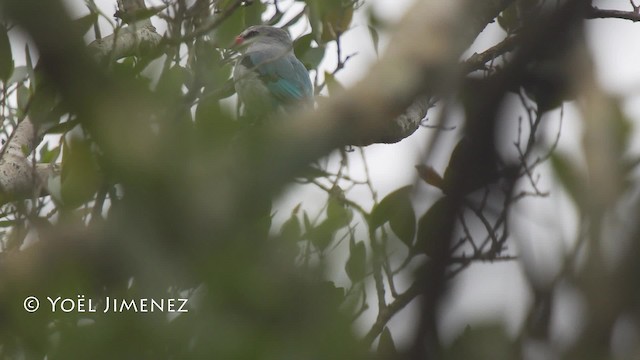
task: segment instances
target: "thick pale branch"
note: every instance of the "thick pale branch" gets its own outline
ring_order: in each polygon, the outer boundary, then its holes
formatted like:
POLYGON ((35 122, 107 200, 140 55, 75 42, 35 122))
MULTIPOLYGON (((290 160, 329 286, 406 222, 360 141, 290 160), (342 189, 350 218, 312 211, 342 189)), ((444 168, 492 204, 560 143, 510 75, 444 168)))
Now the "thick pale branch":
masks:
POLYGON ((2 150, 2 155, 0 159, 0 189, 1 193, 0 198, 2 203, 6 202, 7 200, 22 196, 29 196, 33 194, 36 188, 42 187, 47 176, 41 171, 37 171, 27 156, 37 144, 37 133, 31 121, 27 117, 18 125, 2 150))
POLYGON ((162 38, 148 19, 140 21, 119 30, 105 38, 96 40, 89 45, 90 50, 98 60, 111 59, 117 59, 138 54, 156 48, 159 44, 162 38))
MULTIPOLYGON (((112 34, 102 39, 97 39, 89 45, 89 49, 98 60, 103 61, 107 59, 114 60, 129 56, 136 55, 149 50, 154 49, 159 45, 162 38, 156 31, 149 18, 144 19, 132 22, 129 26, 119 29, 112 34)), ((126 22, 130 19, 135 19, 135 14, 146 11, 146 6, 144 0, 118 0, 119 11, 115 14, 126 22)))
MULTIPOLYGON (((29 197, 40 194, 47 194, 46 187, 48 178, 59 173, 58 167, 47 164, 33 164, 29 156, 40 140, 32 121, 27 117, 18 125, 0 153, 0 203, 19 198, 29 197)), ((143 51, 157 47, 161 39, 148 18, 136 22, 122 29, 107 37, 95 41, 89 45, 89 49, 97 60, 117 59, 138 54, 143 51)), ((144 0, 120 0, 119 5, 121 14, 130 11, 139 11, 145 9, 144 0)))

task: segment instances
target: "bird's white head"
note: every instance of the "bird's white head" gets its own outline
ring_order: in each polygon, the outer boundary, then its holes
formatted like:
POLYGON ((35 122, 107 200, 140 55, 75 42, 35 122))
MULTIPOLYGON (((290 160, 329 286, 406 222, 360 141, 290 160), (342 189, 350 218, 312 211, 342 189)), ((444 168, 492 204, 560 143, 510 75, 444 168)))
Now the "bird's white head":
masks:
POLYGON ((236 37, 235 42, 236 46, 240 46, 245 47, 257 43, 262 43, 274 46, 285 46, 291 49, 292 45, 292 40, 288 32, 282 29, 265 25, 255 25, 246 29, 236 37))

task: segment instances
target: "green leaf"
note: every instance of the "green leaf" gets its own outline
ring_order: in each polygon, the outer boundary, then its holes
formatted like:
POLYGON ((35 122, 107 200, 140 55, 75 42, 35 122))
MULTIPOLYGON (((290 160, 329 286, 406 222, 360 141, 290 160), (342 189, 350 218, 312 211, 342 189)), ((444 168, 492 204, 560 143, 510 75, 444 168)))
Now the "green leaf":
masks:
POLYGON ((338 228, 335 223, 336 222, 326 219, 316 227, 310 228, 307 232, 306 236, 319 251, 322 252, 329 246, 333 240, 334 235, 338 228))
POLYGON ((46 134, 63 134, 69 131, 80 123, 77 119, 72 119, 74 120, 70 120, 56 124, 46 129, 46 134))
POLYGON ((245 27, 262 23, 262 15, 266 9, 266 4, 260 1, 253 1, 247 6, 242 7, 244 14, 244 23, 245 27))
POLYGON ((352 19, 354 10, 355 2, 339 0, 324 0, 322 3, 321 15, 323 27, 321 39, 325 43, 335 40, 349 29, 352 19))
POLYGON ((308 232, 312 229, 312 225, 310 221, 309 217, 306 211, 303 211, 303 220, 305 231, 308 232))
POLYGON ((319 284, 318 287, 319 292, 325 302, 326 301, 331 308, 336 308, 345 301, 345 293, 344 288, 337 287, 333 282, 329 281, 324 281, 319 284))
POLYGON ((350 222, 352 218, 352 211, 348 208, 340 201, 334 198, 330 198, 328 201, 327 210, 327 220, 336 223, 336 225, 340 227, 347 226, 350 222))
POLYGON ((468 136, 464 136, 458 143, 452 153, 448 165, 444 172, 443 177, 444 182, 442 190, 449 195, 453 188, 463 194, 467 194, 490 185, 499 179, 499 173, 497 168, 497 164, 494 157, 490 156, 491 151, 484 142, 476 140, 468 136))
POLYGON ((25 83, 22 83, 17 86, 17 103, 19 111, 23 114, 25 113, 28 104, 31 96, 31 94, 29 90, 24 84, 25 83))
POLYGON ((28 43, 26 44, 25 45, 25 51, 26 67, 28 71, 28 77, 31 81, 31 90, 35 92, 36 86, 36 78, 32 60, 28 43))
POLYGON ((295 214, 292 214, 290 218, 282 225, 281 230, 281 236, 286 239, 296 240, 300 240, 302 231, 300 222, 298 218, 295 214))
POLYGON ((71 140, 63 142, 64 149, 62 158, 61 187, 61 194, 64 205, 69 208, 74 208, 79 206, 92 199, 101 182, 101 177, 99 173, 97 162, 92 150, 92 143, 88 140, 80 138, 80 135, 75 134, 71 134, 66 137, 71 140))
POLYGON ((169 99, 180 99, 183 94, 183 85, 190 83, 191 74, 186 68, 176 65, 163 72, 157 84, 156 92, 160 95, 169 99))
POLYGON ((302 55, 300 59, 303 63, 307 69, 316 69, 324 57, 325 53, 325 47, 316 47, 314 48, 310 48, 302 55))
POLYGON ((54 114, 53 110, 56 104, 56 94, 54 89, 43 83, 41 86, 38 86, 37 90, 30 99, 29 112, 31 120, 36 124, 42 124, 46 123, 57 122, 57 118, 53 119, 51 118, 54 114))
POLYGON ((451 224, 455 221, 453 212, 454 208, 448 198, 444 197, 435 202, 426 212, 421 218, 418 223, 417 239, 415 251, 424 253, 428 256, 432 256, 437 252, 438 246, 447 242, 449 240, 445 237, 450 235, 451 224))
POLYGON ((13 227, 16 223, 16 221, 14 220, 4 220, 0 221, 0 228, 11 227, 13 227))
POLYGON ((306 7, 307 17, 312 30, 311 33, 313 37, 317 43, 321 43, 322 29, 323 25, 321 20, 321 16, 319 8, 319 2, 316 0, 308 0, 306 7))
POLYGON ((390 220, 390 226, 392 230, 404 244, 411 248, 416 231, 416 216, 411 202, 407 199, 407 201, 400 204, 395 213, 390 220))
POLYGON ((46 145, 41 147, 39 154, 40 156, 39 161, 42 163, 51 163, 55 162, 59 155, 61 151, 61 146, 59 145, 53 148, 54 149, 49 149, 49 145, 47 143, 46 145))
POLYGON ((330 73, 325 71, 324 78, 325 76, 325 82, 330 96, 334 96, 339 94, 343 92, 344 90, 344 86, 336 79, 334 75, 330 73))
POLYGON ((518 18, 518 13, 517 2, 514 2, 504 10, 498 17, 498 23, 503 30, 509 34, 515 32, 520 26, 518 18))
POLYGON ((410 196, 413 186, 406 186, 395 191, 388 195, 372 210, 369 222, 373 231, 388 222, 392 230, 401 241, 409 247, 412 246, 416 228, 416 218, 414 209, 410 199, 410 196))
POLYGON ((364 242, 355 242, 353 238, 351 238, 350 243, 350 255, 345 266, 345 270, 348 276, 352 282, 357 282, 361 280, 365 277, 366 273, 366 248, 364 242))
POLYGON ((574 203, 578 206, 579 209, 583 209, 585 204, 585 197, 588 196, 587 187, 584 179, 586 179, 586 174, 577 168, 575 162, 573 162, 560 153, 554 152, 550 159, 552 168, 560 183, 565 189, 574 203))
POLYGON ((11 76, 13 72, 14 68, 14 64, 12 56, 12 52, 7 30, 4 26, 0 25, 0 80, 6 83, 11 76))
POLYGON ((221 109, 218 99, 204 96, 198 103, 195 113, 195 123, 198 137, 202 140, 202 144, 210 150, 212 145, 217 146, 224 146, 235 137, 240 127, 237 121, 230 116, 221 109))
POLYGON ((302 57, 311 47, 311 41, 313 41, 313 35, 311 34, 306 34, 295 40, 294 45, 294 52, 298 58, 302 57))
POLYGON ((369 223, 373 231, 374 230, 383 225, 390 220, 395 207, 398 202, 404 201, 403 198, 407 198, 412 190, 412 185, 408 185, 397 190, 389 194, 377 205, 373 208, 369 218, 369 223))
POLYGON ((22 82, 29 78, 29 71, 26 66, 17 66, 19 67, 15 67, 11 76, 7 82, 7 85, 13 85, 11 84, 22 82))

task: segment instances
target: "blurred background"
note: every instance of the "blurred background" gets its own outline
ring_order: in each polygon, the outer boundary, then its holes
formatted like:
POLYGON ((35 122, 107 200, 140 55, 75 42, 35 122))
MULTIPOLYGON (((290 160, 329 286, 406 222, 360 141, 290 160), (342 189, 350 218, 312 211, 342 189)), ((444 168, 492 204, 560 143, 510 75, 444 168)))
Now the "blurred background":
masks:
POLYGON ((47 183, 17 197, 4 190, 0 287, 1 353, 8 358, 66 358, 74 356, 165 358, 416 358, 635 359, 640 353, 636 257, 639 253, 637 169, 639 148, 636 120, 640 114, 640 91, 638 6, 632 1, 503 0, 486 5, 468 1, 451 2, 452 23, 426 23, 435 33, 411 32, 411 13, 447 7, 440 2, 404 0, 156 1, 67 0, 50 4, 2 2, 6 39, 1 56, 3 140, 8 143, 19 124, 27 119, 35 124, 38 147, 24 158, 32 164, 50 164, 47 183), (388 111, 398 117, 411 103, 427 100, 422 113, 394 143, 371 140, 364 146, 335 120, 313 135, 292 125, 314 117, 299 113, 258 128, 244 126, 230 75, 236 55, 231 42, 244 28, 260 22, 286 28, 295 40, 294 51, 309 70, 316 89, 317 117, 350 117, 338 111, 339 100, 370 96, 358 85, 380 76, 403 55, 403 40, 416 48, 428 48, 429 40, 441 38, 463 49, 431 73, 430 64, 416 64, 415 76, 425 84, 388 97, 388 111), (189 314, 53 312, 46 297, 79 298, 80 294, 104 309, 106 298, 189 298, 189 314), (148 43, 138 38, 130 49, 95 55, 102 39, 122 37, 149 27, 158 37, 148 43), (22 303, 28 295, 39 298, 41 309, 29 314, 22 303), (473 34, 436 33, 438 26, 473 34))

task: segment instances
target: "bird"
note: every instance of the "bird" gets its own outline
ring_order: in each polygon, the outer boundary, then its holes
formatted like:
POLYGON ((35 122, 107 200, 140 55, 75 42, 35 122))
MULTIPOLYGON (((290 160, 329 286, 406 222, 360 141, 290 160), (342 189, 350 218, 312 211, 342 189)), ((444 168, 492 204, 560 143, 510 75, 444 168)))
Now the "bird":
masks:
POLYGON ((236 62, 233 74, 234 86, 240 101, 244 106, 244 115, 252 119, 262 119, 278 112, 287 111, 296 106, 313 106, 313 86, 306 68, 293 52, 293 42, 288 32, 280 28, 264 25, 254 25, 246 29, 235 38, 235 46, 239 49, 240 55, 236 62))

